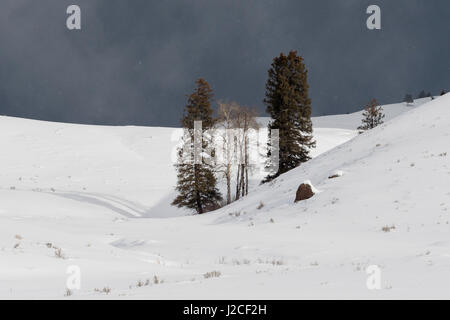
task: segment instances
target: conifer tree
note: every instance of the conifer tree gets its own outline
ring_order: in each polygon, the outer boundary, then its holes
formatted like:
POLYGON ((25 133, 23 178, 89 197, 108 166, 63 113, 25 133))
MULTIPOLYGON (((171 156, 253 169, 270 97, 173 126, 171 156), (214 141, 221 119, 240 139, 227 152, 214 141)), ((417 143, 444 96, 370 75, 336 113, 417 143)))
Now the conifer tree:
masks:
POLYGON ((413 104, 414 102, 414 100, 411 94, 406 94, 404 100, 404 102, 408 105, 413 104))
POLYGON ((179 194, 171 204, 175 206, 193 209, 199 214, 216 209, 222 198, 216 186, 216 179, 213 168, 213 161, 214 152, 211 152, 212 138, 208 130, 212 129, 215 123, 211 106, 211 101, 213 94, 208 82, 203 79, 196 80, 197 89, 189 96, 181 122, 184 129, 183 140, 183 147, 178 149, 178 159, 175 166, 177 170, 177 183, 176 190, 179 194), (202 125, 200 135, 200 141, 194 139, 194 136, 198 136, 195 131, 195 122, 200 120, 202 125), (199 159, 196 159, 194 151, 197 147, 200 155, 199 159))
POLYGON ((426 92, 423 90, 419 93, 418 97, 419 99, 424 98, 428 97, 427 96, 426 92))
POLYGON ((383 118, 384 120, 385 116, 382 111, 383 111, 382 107, 377 105, 377 103, 376 99, 372 99, 366 107, 363 113, 362 125, 357 128, 360 132, 361 133, 364 131, 372 129, 379 125, 383 123, 383 118))
POLYGON ((279 129, 279 142, 278 171, 271 175, 267 176, 263 182, 269 181, 309 160, 309 150, 316 146, 312 136, 311 107, 311 101, 308 94, 309 88, 307 80, 307 71, 302 57, 298 55, 296 51, 290 51, 288 55, 281 53, 279 57, 274 58, 272 65, 268 72, 268 79, 266 85, 266 93, 264 101, 267 107, 266 111, 272 118, 268 126, 269 132, 269 143, 270 141, 270 130, 275 129, 279 129))

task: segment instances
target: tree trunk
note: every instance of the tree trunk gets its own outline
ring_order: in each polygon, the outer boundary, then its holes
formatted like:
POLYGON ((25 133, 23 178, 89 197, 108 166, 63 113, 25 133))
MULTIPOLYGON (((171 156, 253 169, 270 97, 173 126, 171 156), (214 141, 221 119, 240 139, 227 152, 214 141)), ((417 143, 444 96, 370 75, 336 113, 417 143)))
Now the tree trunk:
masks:
POLYGON ((248 195, 248 168, 249 164, 248 147, 248 137, 246 137, 245 144, 245 195, 248 195))
POLYGON ((240 197, 240 165, 238 165, 236 184, 236 195, 235 200, 238 200, 240 197))
POLYGON ((200 195, 197 191, 196 195, 196 199, 197 209, 198 214, 203 214, 203 208, 201 202, 200 195))
POLYGON ((244 174, 245 166, 243 163, 241 166, 241 179, 240 184, 242 185, 240 185, 242 196, 243 198, 245 195, 245 183, 244 174))
POLYGON ((248 195, 248 167, 246 167, 245 172, 245 195, 248 195))

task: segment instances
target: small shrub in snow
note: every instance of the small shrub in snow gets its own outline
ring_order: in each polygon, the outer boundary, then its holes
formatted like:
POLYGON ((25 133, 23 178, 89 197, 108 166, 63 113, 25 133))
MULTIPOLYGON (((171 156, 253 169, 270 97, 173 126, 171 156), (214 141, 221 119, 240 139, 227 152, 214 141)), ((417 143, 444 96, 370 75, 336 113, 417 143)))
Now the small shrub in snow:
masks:
POLYGON ((153 283, 155 284, 159 284, 160 282, 160 281, 156 275, 155 275, 153 279, 153 283))
POLYGON ((384 232, 390 232, 390 231, 395 229, 396 228, 395 225, 389 226, 387 226, 387 225, 383 227, 382 230, 384 232))
POLYGON ((281 260, 272 260, 271 264, 275 266, 280 266, 284 264, 285 263, 281 260))
POLYGON ((272 217, 269 221, 270 223, 274 223, 274 219, 272 217))
POLYGON ((104 287, 104 288, 100 290, 101 289, 95 288, 94 291, 96 292, 108 294, 111 292, 111 288, 108 287, 104 287))
POLYGON ((259 210, 263 208, 264 206, 263 202, 261 201, 260 200, 258 207, 257 205, 257 210, 259 210))
POLYGON ((20 243, 16 243, 14 246, 14 249, 17 249, 20 245, 20 243))
POLYGON ((221 258, 220 256, 218 263, 221 264, 226 264, 226 258, 222 256, 221 258))
MULTIPOLYGON (((138 280, 137 285, 136 283, 136 287, 138 287, 149 286, 150 284, 150 279, 146 279, 145 282, 141 280, 138 280)), ((133 286, 130 286, 130 290, 132 287, 133 286)))
POLYGON ((212 272, 208 272, 203 275, 205 279, 213 278, 215 277, 219 277, 221 276, 221 272, 219 271, 210 271, 212 272))
POLYGON ((66 288, 66 292, 64 296, 68 297, 73 295, 73 293, 70 289, 66 288))
POLYGON ((278 259, 274 259, 270 260, 268 259, 264 260, 260 258, 258 258, 257 261, 260 264, 272 264, 274 266, 280 266, 284 264, 284 262, 282 260, 278 259))
POLYGON ((237 259, 233 259, 232 261, 233 265, 248 265, 252 262, 248 259, 239 260, 237 259))

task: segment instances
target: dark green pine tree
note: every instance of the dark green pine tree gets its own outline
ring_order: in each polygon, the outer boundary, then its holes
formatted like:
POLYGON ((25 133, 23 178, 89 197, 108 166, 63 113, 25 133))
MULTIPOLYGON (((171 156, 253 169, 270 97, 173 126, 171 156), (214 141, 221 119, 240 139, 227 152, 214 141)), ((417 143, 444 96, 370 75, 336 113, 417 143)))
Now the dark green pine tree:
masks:
POLYGON ((270 130, 275 129, 279 129, 279 142, 278 171, 271 175, 267 176, 263 182, 269 181, 309 160, 309 155, 310 149, 315 147, 315 141, 313 141, 311 115, 311 100, 308 94, 309 86, 307 80, 307 71, 302 57, 297 55, 297 51, 290 51, 288 55, 280 54, 280 56, 275 58, 268 72, 268 79, 266 85, 266 93, 264 101, 267 107, 266 111, 270 115, 272 119, 269 124, 269 143, 270 141, 270 130))
POLYGON ((210 146, 212 142, 207 130, 212 129, 215 123, 211 106, 211 100, 213 96, 212 91, 207 81, 199 78, 196 82, 197 87, 193 93, 189 96, 181 122, 184 129, 183 142, 183 147, 178 149, 178 159, 176 165, 178 182, 176 189, 178 195, 171 204, 175 206, 194 209, 200 214, 216 209, 222 199, 221 195, 216 186, 216 178, 214 174, 212 157, 215 155, 210 150, 210 146), (194 158, 194 125, 195 121, 202 121, 202 139, 198 146, 202 156, 201 159, 196 162, 194 158))

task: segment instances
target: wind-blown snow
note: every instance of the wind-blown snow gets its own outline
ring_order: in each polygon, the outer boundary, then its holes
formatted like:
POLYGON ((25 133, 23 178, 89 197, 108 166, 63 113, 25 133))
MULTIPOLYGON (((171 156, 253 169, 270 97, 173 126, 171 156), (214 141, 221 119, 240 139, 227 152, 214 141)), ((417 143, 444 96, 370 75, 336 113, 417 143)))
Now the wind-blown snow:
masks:
MULTIPOLYGON (((318 147, 323 146, 314 159, 268 184, 254 188, 249 196, 215 212, 200 216, 184 216, 186 211, 170 208, 175 176, 170 158, 177 141, 171 141, 174 129, 162 128, 81 126, 1 117, 0 122, 1 138, 0 177, 0 298, 11 298, 248 298, 448 298, 450 254, 450 94, 428 103, 395 113, 385 124, 359 136, 354 130, 362 118, 351 115, 344 116, 313 119, 318 147), (81 267, 81 290, 74 290, 72 297, 64 297, 67 276, 66 268, 72 265, 81 267), (381 268, 382 290, 367 290, 365 268, 376 264, 381 268), (308 179, 320 192, 311 199, 294 204, 296 188, 308 179), (221 273, 220 277, 205 278, 204 274, 215 270, 221 273), (137 286, 138 280, 148 280, 150 285, 137 286), (109 294, 98 292, 106 287, 112 289, 109 294), (327 178, 337 172, 341 175, 333 180, 327 178), (163 283, 152 283, 155 275, 163 283), (54 256, 59 247, 63 257, 54 256)), ((399 105, 384 110, 403 108, 399 105)))

